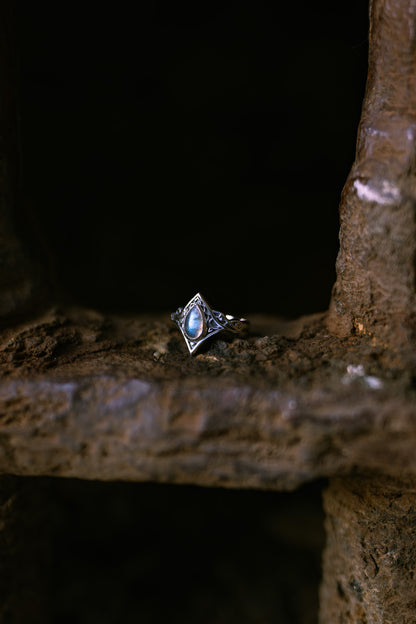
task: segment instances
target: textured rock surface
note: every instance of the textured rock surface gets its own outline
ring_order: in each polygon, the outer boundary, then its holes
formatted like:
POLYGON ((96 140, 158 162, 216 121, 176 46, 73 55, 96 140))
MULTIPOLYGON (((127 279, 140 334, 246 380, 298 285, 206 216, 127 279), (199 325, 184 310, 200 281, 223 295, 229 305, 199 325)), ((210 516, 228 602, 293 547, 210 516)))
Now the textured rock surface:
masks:
POLYGON ((416 590, 414 579, 416 556, 416 503, 415 494, 416 480, 408 481, 375 478, 371 479, 356 478, 333 481, 325 496, 327 543, 324 559, 324 580, 321 590, 320 603, 322 624, 341 624, 352 622, 370 622, 374 624, 410 624, 415 622, 416 590))
POLYGON ((329 325, 332 331, 346 335, 352 332, 382 334, 387 340, 405 342, 414 335, 415 295, 415 270, 416 233, 414 208, 416 199, 415 168, 416 128, 416 78, 414 70, 416 59, 416 35, 413 0, 373 0, 370 4, 370 39, 369 68, 366 93, 358 135, 356 159, 344 189, 340 209, 341 224, 340 235, 340 250, 337 262, 337 281, 333 292, 329 325))
POLYGON ((415 363, 403 360, 371 339, 353 338, 341 340, 328 334, 322 316, 309 317, 291 324, 263 317, 254 320, 252 337, 242 340, 213 340, 204 352, 192 358, 176 326, 162 317, 108 318, 81 309, 63 312, 53 311, 42 319, 2 332, 0 352, 1 379, 0 386, 0 472, 24 475, 49 475, 98 479, 151 480, 225 486, 288 489, 318 477, 368 470, 391 473, 416 472, 416 420, 413 384, 415 363))

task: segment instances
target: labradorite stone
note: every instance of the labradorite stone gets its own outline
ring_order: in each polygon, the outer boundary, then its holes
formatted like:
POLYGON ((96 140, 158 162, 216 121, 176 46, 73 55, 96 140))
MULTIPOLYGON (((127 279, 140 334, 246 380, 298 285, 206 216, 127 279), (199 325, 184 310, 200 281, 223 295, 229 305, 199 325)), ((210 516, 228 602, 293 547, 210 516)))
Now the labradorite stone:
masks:
POLYGON ((200 337, 204 330, 204 321, 202 313, 199 307, 196 305, 191 308, 186 317, 184 325, 184 329, 186 334, 189 339, 194 340, 200 337))

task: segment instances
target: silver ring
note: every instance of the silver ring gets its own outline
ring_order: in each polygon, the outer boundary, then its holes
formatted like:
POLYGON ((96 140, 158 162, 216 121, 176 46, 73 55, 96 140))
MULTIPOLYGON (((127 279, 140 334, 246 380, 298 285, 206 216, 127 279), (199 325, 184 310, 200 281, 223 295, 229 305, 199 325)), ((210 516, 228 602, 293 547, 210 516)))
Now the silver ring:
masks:
POLYGON ((184 308, 178 308, 175 313, 171 313, 171 318, 178 326, 183 336, 189 350, 190 354, 194 354, 197 350, 206 340, 223 331, 239 334, 244 334, 248 329, 249 322, 243 318, 239 318, 216 311, 212 309, 200 293, 198 293, 188 302, 184 308))

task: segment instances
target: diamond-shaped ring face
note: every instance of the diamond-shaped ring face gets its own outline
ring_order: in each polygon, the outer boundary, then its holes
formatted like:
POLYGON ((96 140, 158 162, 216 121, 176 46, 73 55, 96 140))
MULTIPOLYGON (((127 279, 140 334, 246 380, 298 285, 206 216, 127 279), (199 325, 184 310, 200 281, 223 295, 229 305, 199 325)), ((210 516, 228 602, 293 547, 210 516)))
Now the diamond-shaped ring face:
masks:
POLYGON ((190 353, 191 354, 195 353, 202 343, 209 338, 222 331, 240 332, 243 331, 248 322, 244 319, 237 319, 233 317, 211 309, 208 304, 199 292, 186 304, 185 308, 179 308, 176 312, 171 315, 172 320, 176 322, 184 338, 190 353))

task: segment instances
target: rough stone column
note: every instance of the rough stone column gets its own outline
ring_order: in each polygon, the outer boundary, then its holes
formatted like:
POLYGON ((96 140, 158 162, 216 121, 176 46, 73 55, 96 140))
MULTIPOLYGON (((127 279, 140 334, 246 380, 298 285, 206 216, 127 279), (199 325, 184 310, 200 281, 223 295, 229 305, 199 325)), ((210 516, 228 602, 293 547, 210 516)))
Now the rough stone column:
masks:
POLYGON ((356 478, 333 480, 324 497, 326 516, 327 545, 324 555, 324 580, 321 587, 320 604, 320 624, 408 624, 416 622, 416 481, 385 478, 356 478))
MULTIPOLYGON (((370 29, 368 78, 357 142, 356 158, 342 194, 340 209, 340 250, 337 261, 337 279, 333 291, 328 320, 330 330, 341 336, 355 334, 368 335, 389 348, 390 352, 400 353, 404 368, 409 368, 414 351, 416 308, 415 283, 416 227, 416 0, 370 0, 370 29)), ((374 477, 333 480, 325 496, 327 541, 320 601, 320 624, 408 624, 416 622, 416 481, 374 477)))
POLYGON ((333 292, 328 323, 331 330, 339 335, 348 335, 355 332, 388 338, 390 343, 402 344, 411 334, 415 311, 415 269, 416 231, 415 227, 416 175, 415 151, 416 143, 416 0, 370 0, 370 17, 369 64, 366 91, 358 134, 356 158, 342 194, 340 210, 340 249, 337 261, 337 279, 333 292))

